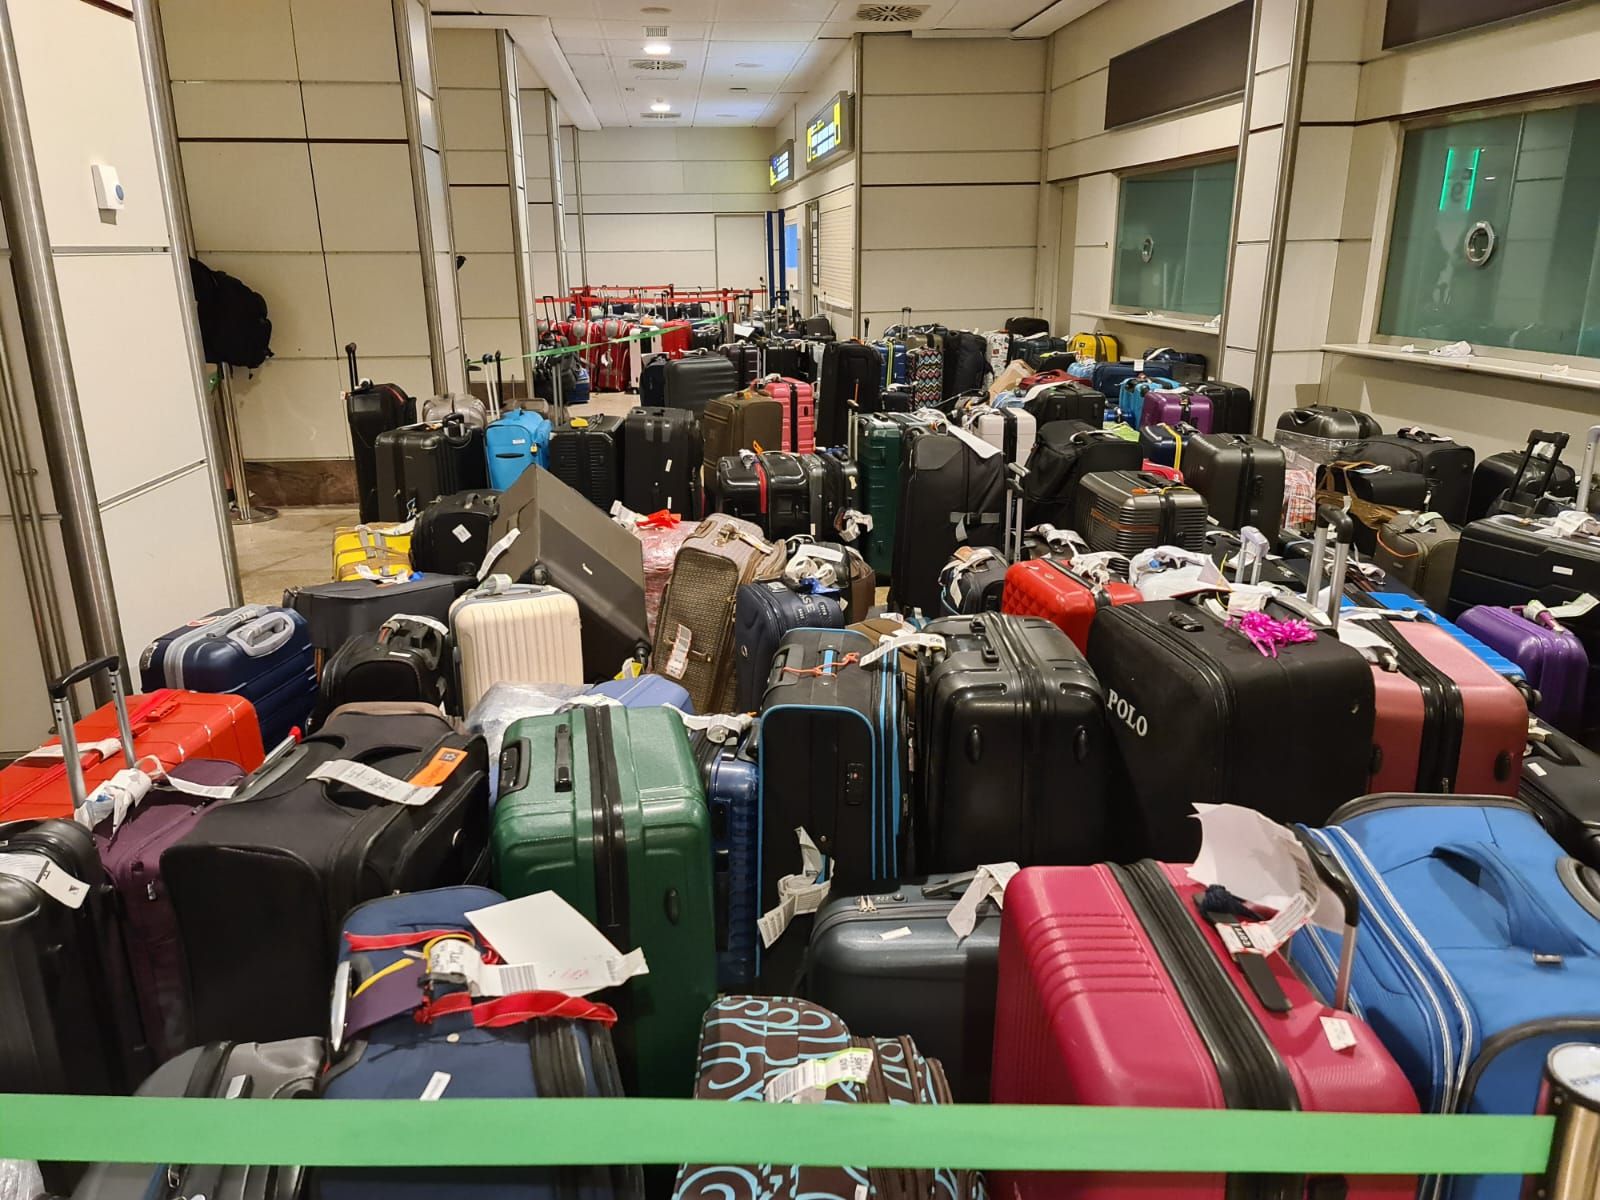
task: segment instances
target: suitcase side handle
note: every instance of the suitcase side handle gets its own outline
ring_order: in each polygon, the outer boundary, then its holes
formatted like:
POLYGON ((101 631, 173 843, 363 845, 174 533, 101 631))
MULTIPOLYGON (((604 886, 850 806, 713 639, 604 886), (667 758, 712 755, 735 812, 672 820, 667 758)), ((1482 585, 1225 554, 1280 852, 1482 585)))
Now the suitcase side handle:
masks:
POLYGON ((136 759, 132 729, 120 675, 121 658, 113 653, 81 664, 48 683, 47 690, 63 753, 71 797, 75 808, 82 806, 87 798, 87 790, 77 743, 74 719, 69 700, 70 688, 105 671, 118 726, 119 739, 127 767, 134 767, 136 759))

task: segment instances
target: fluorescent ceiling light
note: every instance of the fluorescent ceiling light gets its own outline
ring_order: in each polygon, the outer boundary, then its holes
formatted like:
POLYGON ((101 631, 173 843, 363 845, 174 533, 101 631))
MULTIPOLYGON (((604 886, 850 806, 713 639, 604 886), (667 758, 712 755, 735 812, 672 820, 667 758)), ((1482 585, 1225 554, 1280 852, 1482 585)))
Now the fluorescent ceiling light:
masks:
POLYGON ((651 103, 650 108, 653 112, 663 113, 671 111, 671 104, 663 100, 657 100, 651 103))
POLYGON ((670 44, 664 41, 651 41, 644 44, 643 48, 644 54, 655 56, 665 56, 670 54, 672 49, 670 44))

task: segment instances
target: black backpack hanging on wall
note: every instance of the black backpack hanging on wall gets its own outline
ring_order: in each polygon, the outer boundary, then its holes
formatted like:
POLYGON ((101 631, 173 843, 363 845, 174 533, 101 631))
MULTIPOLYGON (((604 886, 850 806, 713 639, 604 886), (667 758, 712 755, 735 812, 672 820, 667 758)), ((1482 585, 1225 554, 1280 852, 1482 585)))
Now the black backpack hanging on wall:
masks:
POLYGON ((207 362, 253 368, 261 366, 272 353, 270 346, 272 327, 265 300, 261 295, 233 276, 207 267, 196 258, 189 259, 204 355, 207 362))

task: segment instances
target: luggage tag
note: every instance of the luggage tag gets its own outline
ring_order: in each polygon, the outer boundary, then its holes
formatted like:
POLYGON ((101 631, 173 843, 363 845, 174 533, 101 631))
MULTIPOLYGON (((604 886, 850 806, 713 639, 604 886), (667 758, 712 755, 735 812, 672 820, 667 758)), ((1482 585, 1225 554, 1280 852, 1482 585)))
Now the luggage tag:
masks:
MULTIPOLYGON (((122 745, 117 737, 111 737, 95 741, 78 741, 77 746, 80 763, 89 752, 99 753, 101 762, 120 753, 122 745)), ((17 761, 46 760, 65 760, 65 748, 61 742, 51 744, 38 746, 25 754, 17 761)))
POLYGON ((827 1056, 803 1061, 772 1076, 764 1085, 763 1098, 767 1103, 822 1103, 827 1087, 846 1082, 866 1084, 875 1060, 875 1053, 870 1047, 852 1047, 827 1056))
POLYGON ((721 745, 739 742, 754 723, 755 719, 752 713, 699 715, 686 713, 674 706, 666 705, 670 710, 678 715, 687 730, 704 732, 709 741, 721 745))
POLYGON ((779 903, 758 919, 758 930, 765 948, 770 948, 790 925, 795 917, 815 913, 827 897, 831 888, 831 880, 822 880, 822 876, 827 860, 803 827, 797 827, 795 831, 802 857, 801 873, 783 876, 778 882, 779 903))
POLYGON ((642 949, 636 948, 626 953, 576 954, 565 958, 536 962, 487 964, 478 948, 466 941, 450 940, 437 943, 428 951, 428 975, 463 979, 474 997, 496 997, 532 991, 556 991, 577 995, 619 985, 636 976, 649 973, 642 949))
MULTIPOLYGON (((113 834, 121 826, 126 817, 149 792, 153 784, 152 776, 136 765, 118 770, 111 778, 102 782, 74 811, 74 818, 78 823, 91 830, 107 817, 111 817, 113 834)), ((153 761, 158 772, 162 769, 159 760, 152 757, 139 762, 153 761)))
POLYGON ((581 913, 556 893, 546 890, 468 912, 466 916, 486 944, 494 948, 505 964, 485 965, 477 948, 458 938, 431 947, 428 970, 435 971, 436 965, 457 968, 468 983, 484 987, 483 995, 513 994, 529 991, 556 991, 578 998, 650 971, 641 948, 622 953, 581 913))
POLYGON ((69 908, 76 909, 81 907, 89 892, 89 886, 70 874, 49 858, 42 854, 26 852, 0 853, 0 874, 22 879, 33 884, 53 899, 69 908))
POLYGON ((513 528, 489 547, 477 573, 476 578, 481 582, 488 576, 493 565, 503 554, 520 537, 521 529, 513 528))
POLYGON ((864 669, 904 648, 926 649, 935 652, 945 651, 948 647, 943 636, 908 628, 896 633, 883 635, 875 648, 862 656, 858 661, 864 669))
POLYGON ((946 917, 947 923, 959 940, 969 936, 975 927, 979 909, 985 900, 992 900, 997 908, 1003 908, 1005 888, 1020 869, 1016 861, 982 865, 977 868, 966 890, 946 917))
POLYGON ((343 759, 324 762, 308 774, 308 779, 342 784, 389 802, 410 806, 427 805, 441 789, 436 785, 418 785, 396 778, 365 764, 343 759))

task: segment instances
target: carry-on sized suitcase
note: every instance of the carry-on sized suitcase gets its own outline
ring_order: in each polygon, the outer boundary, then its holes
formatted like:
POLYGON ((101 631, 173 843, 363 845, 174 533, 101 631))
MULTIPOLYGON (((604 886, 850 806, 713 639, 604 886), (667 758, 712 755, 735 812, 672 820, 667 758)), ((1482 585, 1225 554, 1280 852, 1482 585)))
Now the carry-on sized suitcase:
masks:
POLYGON ((1210 403, 1212 415, 1212 434, 1226 433, 1253 434, 1253 403, 1249 390, 1241 386, 1215 380, 1192 384, 1192 389, 1196 395, 1206 397, 1210 403))
POLYGON ((808 468, 801 457, 790 453, 770 452, 726 456, 718 463, 715 489, 718 512, 755 522, 766 536, 779 540, 810 532, 812 520, 811 483, 808 468))
POLYGON ((783 636, 792 630, 801 628, 844 629, 848 604, 840 596, 798 591, 783 580, 768 580, 739 587, 735 612, 736 711, 752 711, 759 705, 765 689, 771 661, 783 636))
POLYGON ((323 668, 314 723, 317 727, 335 710, 347 704, 380 701, 413 701, 437 705, 448 711, 463 711, 454 701, 455 649, 448 626, 431 618, 401 615, 389 618, 374 633, 353 636, 328 658, 323 668))
MULTIPOLYGON (((539 1098, 616 1098, 625 1094, 611 1035, 619 1015, 606 1003, 544 991, 523 991, 495 997, 473 995, 465 981, 441 970, 423 990, 421 977, 433 955, 444 954, 482 960, 493 948, 477 931, 467 914, 504 903, 504 897, 486 887, 460 886, 377 898, 351 909, 337 938, 340 968, 337 981, 349 996, 331 1062, 319 1089, 323 1100, 429 1099, 446 1105, 457 1099, 512 1099, 531 1103, 529 1119, 537 1120, 539 1098)), ((376 1168, 328 1167, 316 1169, 311 1192, 320 1200, 389 1200, 409 1194, 446 1196, 456 1200, 543 1200, 568 1193, 598 1200, 645 1200, 638 1166, 568 1168, 544 1167, 376 1168)))
POLYGON ((552 431, 550 451, 550 473, 605 512, 620 498, 624 471, 623 418, 611 414, 591 417, 573 417, 559 425, 552 431))
POLYGON ((352 637, 377 632, 389 618, 400 615, 423 616, 442 623, 447 622, 450 607, 458 595, 474 586, 475 580, 469 575, 418 575, 409 580, 396 583, 363 580, 292 587, 285 592, 284 605, 306 617, 313 644, 324 661, 352 637))
POLYGON ((140 661, 140 684, 145 693, 167 688, 219 695, 236 695, 250 702, 255 711, 264 747, 276 746, 296 728, 304 729, 317 695, 315 654, 305 618, 292 610, 266 605, 248 605, 214 611, 154 640, 145 650, 140 661))
MULTIPOLYGON (((1537 1111, 1546 1056, 1560 1042, 1600 1040, 1600 917, 1594 873, 1571 860, 1522 803, 1500 798, 1377 795, 1356 799, 1331 815, 1326 828, 1308 831, 1351 878, 1361 902, 1364 932, 1355 944, 1351 1002, 1379 1029, 1426 1112, 1528 1115, 1537 1111)), ((1290 955, 1316 988, 1324 988, 1347 949, 1340 935, 1309 926, 1294 939, 1290 955)), ((1521 1176, 1442 1176, 1435 1193, 1445 1200, 1513 1200, 1525 1194, 1521 1176)))
POLYGON ((459 735, 435 706, 389 702, 340 708, 273 769, 254 775, 235 801, 210 808, 187 836, 162 855, 162 872, 179 921, 187 957, 195 1034, 201 1039, 240 1038, 264 1040, 321 1033, 328 1027, 328 997, 339 923, 352 906, 371 897, 465 882, 484 870, 488 837, 487 755, 483 738, 459 735))
POLYGON ((1366 412, 1325 405, 1314 405, 1290 410, 1279 416, 1273 440, 1321 464, 1347 458, 1356 444, 1365 439, 1381 435, 1382 429, 1376 419, 1366 412))
POLYGON ((1074 569, 1070 562, 1052 554, 1012 564, 1006 571, 1001 611, 1007 615, 1042 617, 1061 629, 1079 650, 1086 652, 1090 629, 1097 613, 1113 605, 1136 603, 1142 599, 1136 587, 1121 579, 1091 577, 1074 569))
POLYGON ((1474 472, 1475 453, 1471 447, 1462 445, 1447 437, 1409 426, 1392 435, 1382 435, 1364 440, 1351 450, 1350 458, 1390 467, 1395 471, 1419 474, 1427 480, 1426 494, 1416 511, 1436 512, 1453 525, 1462 523, 1467 519, 1474 472))
POLYGON ((1560 462, 1560 455, 1570 441, 1567 433, 1532 430, 1524 451, 1505 451, 1488 456, 1478 462, 1473 472, 1465 521, 1474 521, 1498 511, 1520 511, 1531 516, 1542 497, 1572 501, 1577 495, 1576 474, 1570 466, 1560 462))
POLYGON ((1459 626, 1514 662, 1524 673, 1528 684, 1538 695, 1534 714, 1559 729, 1581 734, 1590 666, 1589 657, 1581 640, 1546 611, 1530 617, 1524 607, 1475 606, 1459 615, 1459 626))
POLYGON ((432 500, 440 496, 489 486, 482 429, 473 427, 459 414, 452 413, 444 419, 381 432, 376 438, 377 520, 409 521, 432 500))
MULTIPOLYGON (((872 346, 852 341, 830 343, 824 348, 821 368, 817 378, 816 434, 819 444, 828 446, 841 445, 847 441, 850 421, 856 413, 871 413, 881 411, 880 393, 884 382, 885 366, 878 350, 872 346)), ((780 370, 769 357, 767 370, 775 372, 780 370)), ((904 381, 902 374, 894 381, 904 381)))
POLYGON ((1210 433, 1215 428, 1209 395, 1181 386, 1171 389, 1163 387, 1148 390, 1143 395, 1138 422, 1139 427, 1161 424, 1177 425, 1181 423, 1193 426, 1201 433, 1210 433))
POLYGON ((1205 499, 1194 489, 1143 471, 1110 471, 1084 475, 1078 491, 1076 529, 1094 551, 1113 551, 1130 557, 1140 551, 1158 546, 1174 546, 1197 551, 1203 549, 1208 513, 1205 499))
POLYGON ((377 440, 380 434, 417 422, 417 402, 395 383, 375 383, 359 378, 356 360, 356 343, 350 343, 345 346, 351 387, 344 397, 356 471, 360 520, 367 523, 379 520, 379 494, 377 456, 377 440))
POLYGON ((717 985, 720 992, 748 990, 756 979, 759 776, 752 731, 717 741, 705 729, 692 733, 690 742, 704 785, 711 832, 714 901, 716 908, 717 985))
POLYGON ((1003 538, 1002 518, 1005 501, 1005 465, 1001 453, 982 455, 957 434, 922 431, 904 449, 903 488, 892 563, 891 604, 905 613, 917 608, 930 615, 939 611, 938 573, 959 545, 998 546, 1003 538))
POLYGON ((700 468, 703 456, 700 425, 693 415, 680 409, 664 408, 653 409, 637 408, 629 412, 622 426, 623 449, 621 457, 627 468, 621 479, 621 499, 624 506, 643 515, 665 510, 693 519, 699 517, 700 468))
POLYGON ((1086 422, 1097 429, 1104 421, 1105 399, 1097 390, 1080 381, 1069 378, 1063 381, 1026 387, 1023 393, 1023 407, 1033 414, 1036 423, 1041 429, 1051 422, 1073 420, 1086 422))
POLYGON ((998 612, 1002 606, 1008 563, 1001 551, 986 547, 960 546, 939 574, 940 612, 946 615, 964 614, 973 615, 985 612, 998 612))
POLYGON ((526 409, 513 409, 489 423, 483 432, 489 486, 497 490, 505 489, 525 470, 534 465, 548 468, 552 424, 545 415, 526 409))
POLYGON ((740 390, 739 370, 723 355, 697 350, 668 362, 664 369, 662 406, 685 409, 698 417, 712 399, 740 390))
POLYGON ((976 412, 968 426, 980 439, 1000 450, 1005 464, 1025 464, 1032 455, 1037 439, 1037 423, 1034 415, 1025 408, 1008 406, 999 409, 989 408, 976 412))
POLYGON ((909 427, 927 429, 927 422, 906 413, 865 414, 857 419, 856 442, 859 489, 859 508, 873 519, 872 528, 866 531, 861 542, 863 555, 881 580, 887 580, 891 573, 903 481, 905 440, 903 433, 909 427))
POLYGON ((1224 527, 1238 531, 1250 525, 1266 532, 1269 538, 1276 538, 1282 526, 1286 465, 1284 451, 1272 443, 1248 434, 1214 433, 1194 436, 1185 440, 1182 466, 1184 482, 1205 497, 1208 514, 1224 527))
POLYGON ((611 679, 630 658, 645 659, 649 645, 645 607, 643 552, 639 539, 553 475, 536 468, 525 473, 500 499, 500 507, 490 532, 491 545, 480 574, 505 574, 519 582, 548 583, 578 602, 585 681, 611 679))
POLYGON ((817 439, 815 399, 812 385, 800 379, 771 378, 758 385, 759 390, 779 403, 783 414, 779 446, 769 448, 799 454, 813 453, 818 445, 817 439))
POLYGON ((663 708, 581 707, 572 711, 515 722, 506 731, 500 757, 499 794, 493 817, 493 879, 508 898, 552 890, 589 918, 622 954, 641 947, 651 969, 609 996, 622 1018, 618 1032, 623 1077, 630 1093, 662 1097, 682 1096, 692 1075, 699 1018, 716 996, 715 921, 712 886, 710 825, 700 776, 680 716, 663 708))
POLYGON ((744 391, 715 399, 709 402, 701 417, 703 488, 708 491, 714 489, 717 462, 722 458, 746 450, 758 451, 779 448, 783 437, 784 413, 782 405, 766 393, 744 391))
POLYGON ((411 571, 411 522, 395 524, 361 524, 353 526, 340 526, 335 529, 332 548, 332 578, 337 581, 361 578, 385 578, 406 577, 411 571))
POLYGON ((1081 480, 1090 473, 1139 470, 1142 462, 1141 447, 1099 427, 1098 422, 1070 421, 1042 425, 1023 482, 1023 502, 1028 524, 1045 524, 1066 528, 1074 526, 1081 480))
POLYGON ((1540 720, 1530 722, 1528 752, 1522 763, 1522 778, 1518 796, 1534 813, 1546 830, 1568 853, 1594 871, 1600 871, 1600 754, 1540 720))
POLYGON ((460 709, 468 712, 488 688, 498 682, 527 682, 581 684, 585 681, 580 614, 574 597, 549 585, 508 583, 505 576, 491 575, 482 585, 458 598, 450 609, 450 622, 460 683, 460 709))
POLYGON ((916 728, 918 765, 912 816, 918 871, 960 871, 995 862, 1038 863, 1091 862, 1105 856, 1114 749, 1107 728, 1103 690, 1082 655, 1061 630, 1041 618, 990 613, 977 617, 949 617, 931 622, 923 632, 944 638, 944 649, 925 647, 919 653, 916 728))
POLYGON ((741 389, 749 387, 752 382, 761 377, 761 348, 752 342, 734 342, 717 346, 717 352, 734 364, 737 372, 737 387, 741 389))
MULTIPOLYGON (((1414 1114, 1418 1106, 1401 1068, 1334 979, 1314 991, 1282 954, 1230 954, 1216 924, 1238 924, 1236 915, 1203 909, 1208 889, 1190 879, 1184 866, 1142 860, 1130 866, 1040 867, 1021 871, 1006 889, 1000 939, 992 1098, 997 1103, 1414 1114)), ((1198 1197, 1291 1196, 1399 1200, 1416 1194, 1415 1178, 1387 1176, 1292 1178, 1193 1173, 1178 1174, 994 1172, 989 1186, 1014 1200, 1194 1200, 1198 1197)), ((1368 924, 1343 881, 1338 882, 1349 937, 1368 924)))
POLYGON ((499 508, 499 492, 485 490, 453 494, 433 500, 416 518, 411 545, 412 568, 419 572, 474 576, 481 565, 489 545, 489 532, 499 508))
POLYGON ((1445 612, 1460 541, 1460 531, 1437 514, 1404 510, 1374 531, 1375 545, 1371 562, 1421 596, 1436 611, 1445 612))

